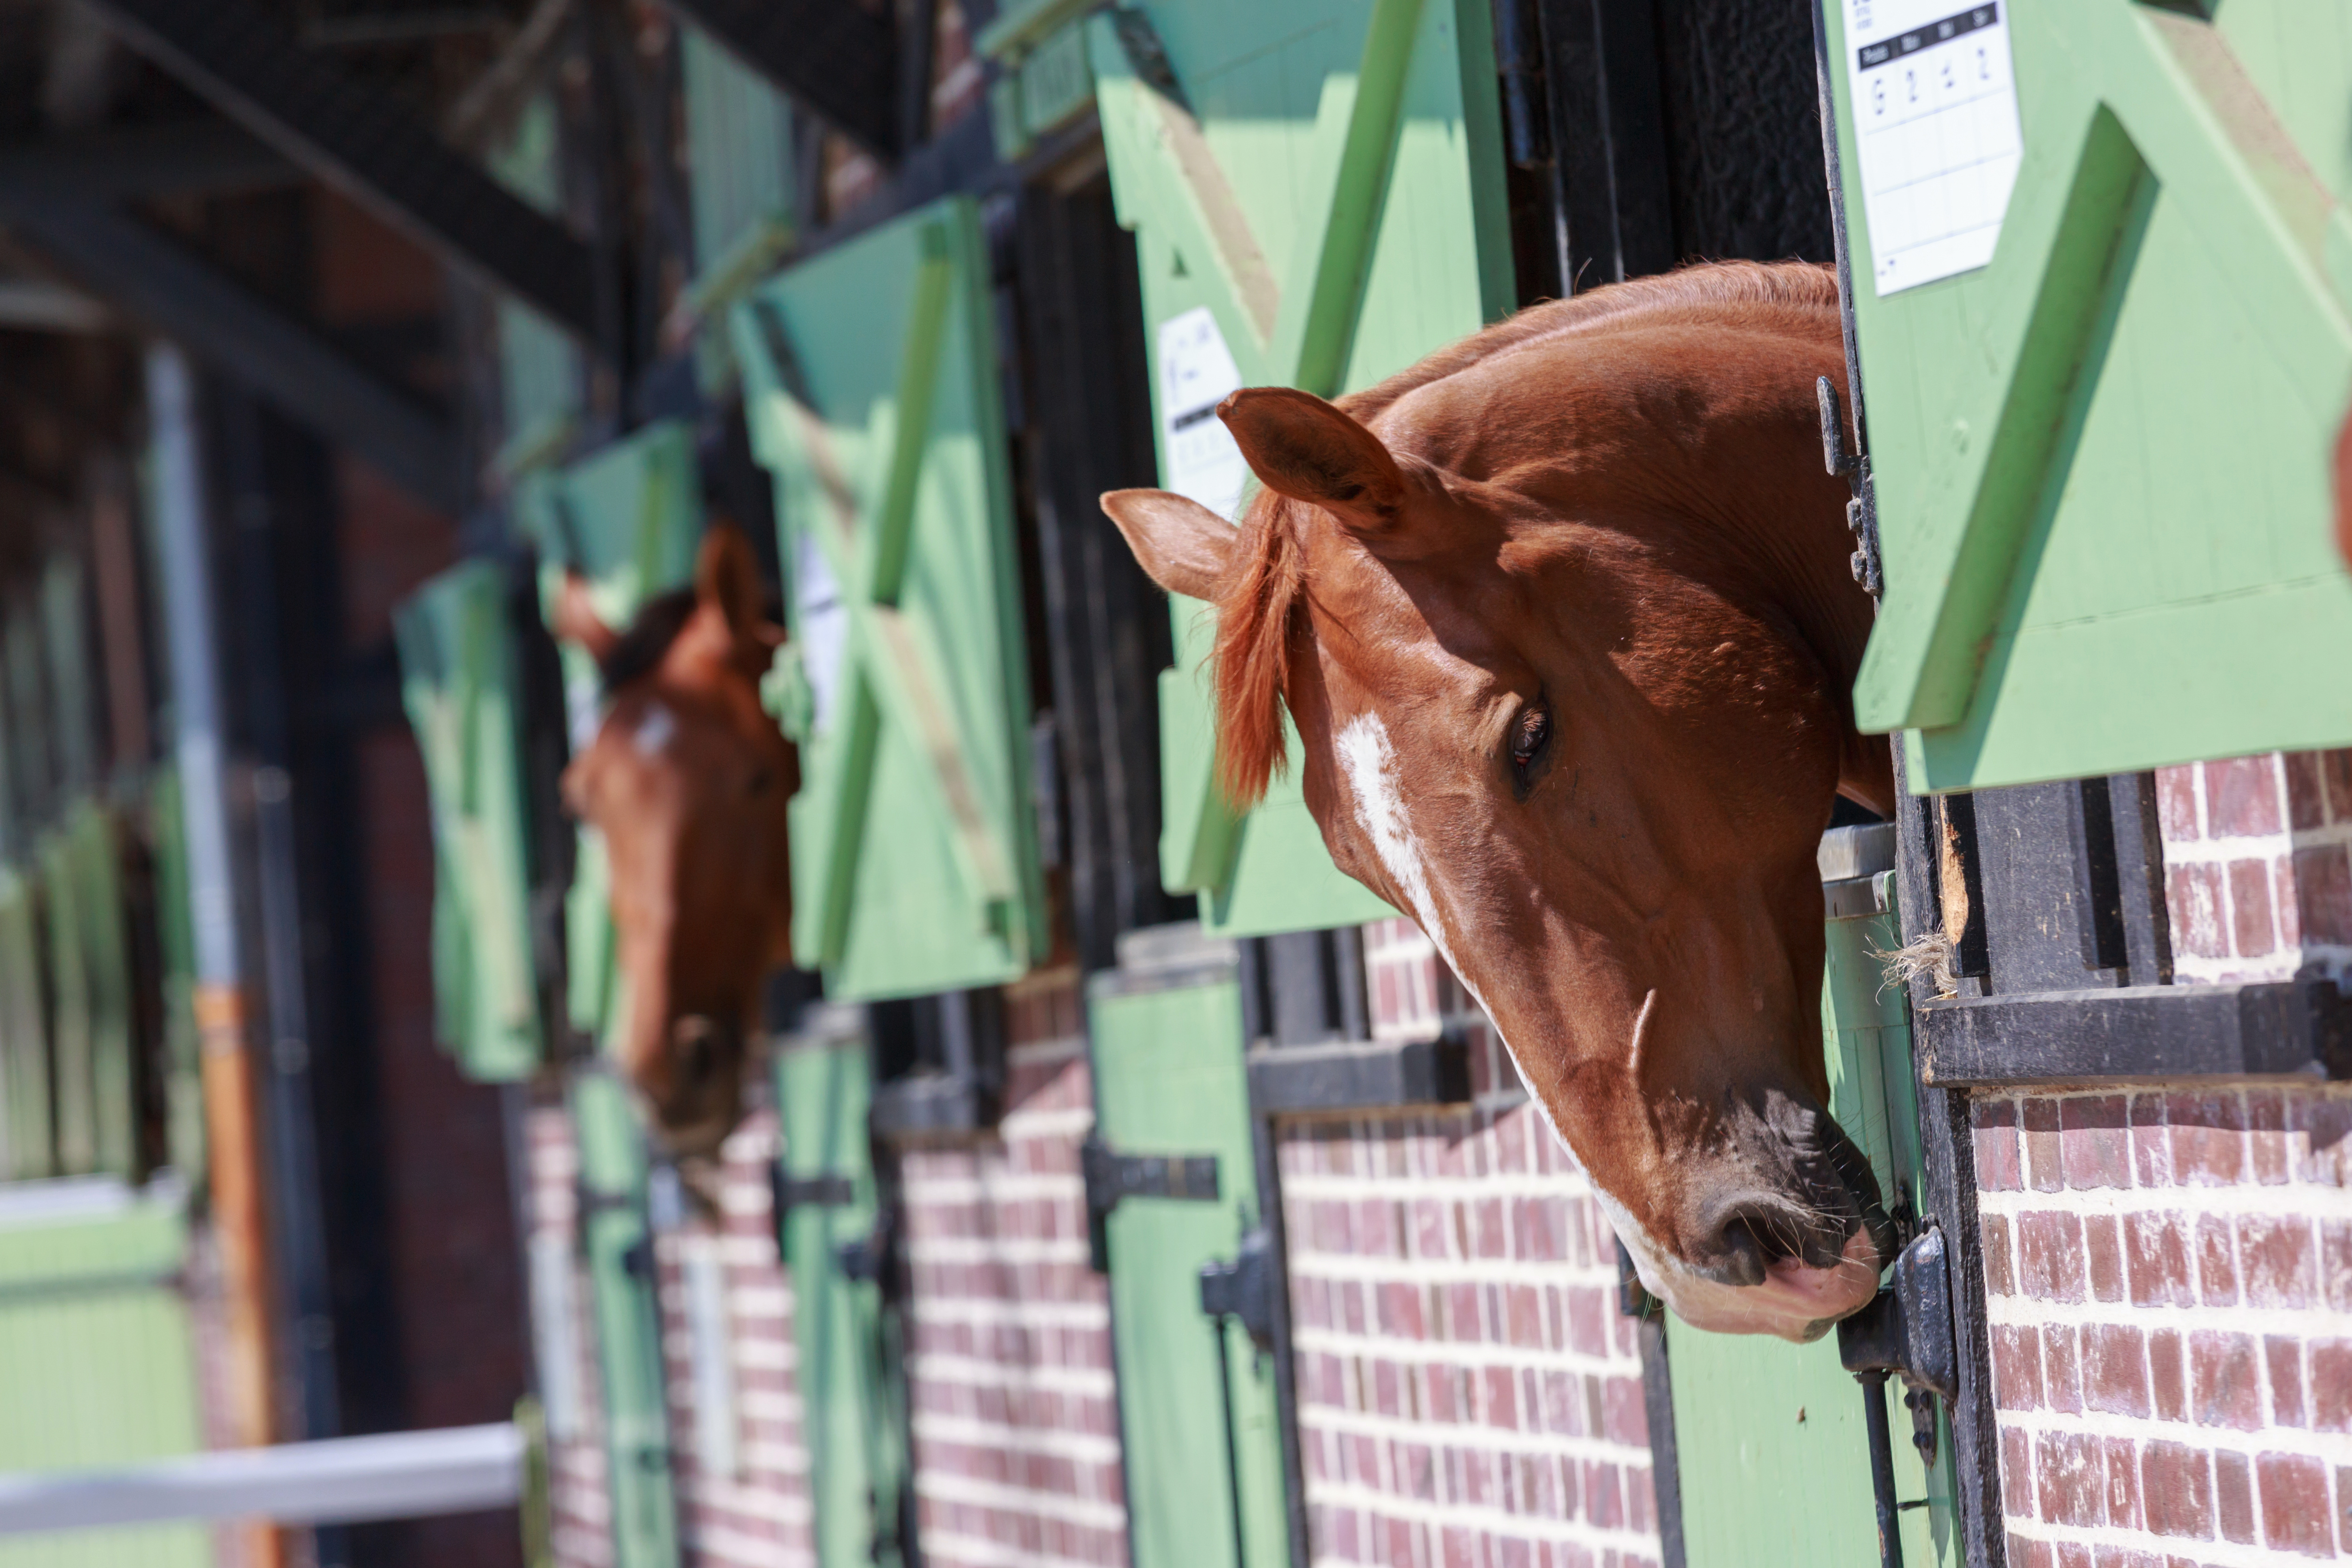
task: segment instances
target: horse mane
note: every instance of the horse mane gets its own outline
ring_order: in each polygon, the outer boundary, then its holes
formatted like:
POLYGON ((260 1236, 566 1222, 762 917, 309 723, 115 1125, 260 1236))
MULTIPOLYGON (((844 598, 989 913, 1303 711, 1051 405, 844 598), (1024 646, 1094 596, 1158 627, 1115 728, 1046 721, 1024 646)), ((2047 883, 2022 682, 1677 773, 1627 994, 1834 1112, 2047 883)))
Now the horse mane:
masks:
POLYGON ((604 695, 609 698, 632 682, 656 671, 691 617, 698 603, 695 587, 688 584, 665 592, 643 603, 633 619, 599 662, 599 675, 604 695))
MULTIPOLYGON (((1282 703, 1293 646, 1304 630, 1305 563, 1298 534, 1307 508, 1263 489, 1244 515, 1244 543, 1217 588, 1218 629, 1212 658, 1217 713, 1217 778, 1226 799, 1240 809, 1255 805, 1286 764, 1282 703)), ((1370 388, 1333 400, 1359 421, 1369 421, 1412 392, 1479 363, 1564 335, 1697 308, 1768 307, 1838 308, 1834 269, 1822 264, 1730 262, 1706 265, 1612 285, 1528 309, 1434 353, 1370 388)))

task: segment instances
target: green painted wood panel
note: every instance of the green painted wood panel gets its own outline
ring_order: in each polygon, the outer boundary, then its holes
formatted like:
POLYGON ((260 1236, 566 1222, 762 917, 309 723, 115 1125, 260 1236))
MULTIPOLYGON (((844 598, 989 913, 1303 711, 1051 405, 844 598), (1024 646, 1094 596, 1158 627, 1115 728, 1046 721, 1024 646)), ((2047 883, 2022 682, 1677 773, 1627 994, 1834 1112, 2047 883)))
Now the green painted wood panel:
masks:
POLYGON ((530 923, 529 815, 525 794, 520 695, 506 574, 495 564, 478 561, 461 563, 430 580, 397 607, 394 617, 404 704, 425 765, 431 805, 436 861, 433 942, 437 1033, 467 1077, 478 1081, 520 1081, 533 1071, 544 1052, 530 923))
POLYGON ((206 1167, 206 1131, 202 1094, 201 1041, 194 1013, 195 969, 192 897, 182 794, 177 767, 165 763, 152 774, 145 801, 154 871, 154 897, 163 994, 161 998, 165 1106, 165 1152, 168 1163, 193 1182, 206 1167))
POLYGON ((877 1195, 867 1124, 871 1089, 868 1043, 861 1031, 806 1036, 786 1042, 775 1058, 775 1086, 782 1137, 782 1169, 788 1183, 844 1182, 847 1202, 792 1201, 779 1216, 780 1247, 793 1289, 798 1385, 812 1468, 813 1533, 818 1568, 898 1568, 914 1559, 901 1537, 906 1489, 911 1484, 903 1352, 875 1281, 850 1279, 842 1268, 840 1248, 865 1241, 876 1231, 877 1195))
POLYGON ((0 1174, 19 1180, 57 1174, 49 1036, 41 965, 41 908, 37 883, 26 874, 0 867, 0 1092, 5 1095, 5 1161, 0 1174))
POLYGON ((99 1168, 94 1043, 82 901, 85 896, 70 835, 52 829, 41 841, 37 855, 43 898, 43 950, 49 1011, 51 1077, 56 1167, 59 1174, 88 1174, 99 1168))
MULTIPOLYGON (((1670 1318, 1667 1333, 1687 1568, 1748 1568, 1750 1564, 1806 1563, 1826 1568, 1873 1568, 1880 1562, 1862 1387, 1840 1364, 1835 1333, 1801 1347, 1769 1338, 1708 1333, 1670 1318)), ((1822 1009, 1832 1112, 1869 1158, 1889 1207, 1917 1194, 1923 1172, 1914 1092, 1907 999, 1900 987, 1885 987, 1876 952, 1900 944, 1893 914, 1830 921, 1822 1009)), ((1900 1514, 1906 1568, 1957 1568, 1960 1561, 1948 1427, 1941 1430, 1938 1463, 1930 1469, 1909 1442, 1911 1419, 1896 1381, 1886 1389, 1898 1501, 1927 1500, 1929 1506, 1900 1514)))
MULTIPOLYGON (((495 305, 500 370, 504 439, 498 461, 510 471, 520 471, 560 451, 568 441, 580 409, 583 388, 583 365, 578 347, 562 328, 513 299, 501 296, 495 305)), ((560 160, 561 121, 553 95, 544 90, 524 103, 506 140, 487 161, 490 173, 517 195, 543 212, 561 215, 563 207, 560 160)))
POLYGON ((1231 1258, 1259 1213, 1238 981, 1229 966, 1154 988, 1107 971, 1089 984, 1089 1017, 1099 1137, 1119 1154, 1215 1155, 1221 1194, 1216 1202, 1124 1198, 1108 1217, 1111 1310, 1135 1568, 1286 1568, 1290 1561, 1274 1371, 1238 1324, 1211 1320, 1201 1311, 1198 1276, 1204 1263, 1231 1258), (1245 1561, 1236 1564, 1224 1405, 1219 1395, 1216 1339, 1226 1335, 1245 1561))
POLYGON ((795 953, 802 966, 824 971, 827 995, 845 1000, 908 995, 1004 982, 1024 973, 1050 946, 1029 773, 1030 693, 986 247, 975 202, 957 195, 920 209, 763 283, 733 314, 753 450, 774 475, 790 632, 777 682, 786 728, 801 741, 804 786, 792 804, 795 953))
MULTIPOLYGON (((185 1257, 185 1226, 176 1199, 138 1194, 102 1182, 0 1186, 0 1471, 84 1468, 188 1454, 202 1447, 193 1341, 185 1302, 169 1282, 185 1257)), ((213 1563, 210 1531, 198 1524, 74 1531, 0 1540, 0 1568, 201 1568, 213 1563)))
POLYGON ((793 199, 791 101, 761 75, 742 64, 699 28, 683 25, 682 63, 688 169, 698 278, 710 278, 743 245, 781 226, 789 230, 793 199))
POLYGON ((580 1242, 586 1262, 596 1334, 614 1568, 679 1568, 680 1556, 652 1234, 646 1207, 647 1168, 643 1136, 622 1084, 608 1071, 592 1065, 572 1074, 569 1097, 579 1151, 580 1242))
MULTIPOLYGON (((2316 676, 2352 661, 2352 583, 2330 545, 2326 459, 2352 383, 2352 175, 2344 106, 2352 100, 2352 18, 2329 0, 2221 6, 2217 20, 2125 0, 2084 0, 2070 5, 2008 7, 2024 157, 1990 266, 1883 298, 1875 295, 1846 71, 1834 70, 1857 288, 1854 302, 1888 591, 1854 693, 1864 728, 1906 731, 1914 788, 1979 787, 2145 768, 2201 757, 2352 742, 2352 690, 2316 676)), ((1830 5, 1832 58, 1844 58, 1843 6, 1830 5)))
MULTIPOLYGON (((646 600, 690 583, 704 521, 693 432, 684 422, 665 419, 563 469, 531 474, 518 486, 516 516, 539 552, 541 611, 551 616, 568 570, 585 579, 597 615, 616 630, 628 626, 646 600)), ((600 1038, 620 1015, 610 903, 610 869, 600 834, 583 826, 567 901, 567 1016, 572 1027, 600 1038)), ((560 649, 571 745, 575 753, 593 741, 601 717, 603 692, 595 661, 583 649, 567 646, 560 649)))
POLYGON ((79 920, 83 973, 87 992, 94 1169, 129 1177, 139 1174, 134 1060, 139 1048, 122 874, 121 823, 111 810, 89 797, 70 808, 62 828, 76 884, 75 909, 79 920))
MULTIPOLYGON (((1165 484, 1183 488, 1168 432, 1173 417, 1162 329, 1195 310, 1207 310, 1244 384, 1296 384, 1327 396, 1365 387, 1510 311, 1515 299, 1486 0, 1322 0, 1279 5, 1218 0, 1138 7, 1164 48, 1174 83, 1160 82, 1109 16, 1091 23, 1090 54, 1119 221, 1136 233, 1165 484)), ((1228 934, 1255 934, 1387 918, 1394 911, 1333 867, 1300 795, 1295 735, 1290 770, 1256 810, 1238 819, 1212 785, 1213 723, 1202 667, 1213 637, 1213 619, 1198 601, 1174 602, 1177 665, 1162 678, 1163 879, 1171 890, 1201 892, 1204 923, 1228 934)))

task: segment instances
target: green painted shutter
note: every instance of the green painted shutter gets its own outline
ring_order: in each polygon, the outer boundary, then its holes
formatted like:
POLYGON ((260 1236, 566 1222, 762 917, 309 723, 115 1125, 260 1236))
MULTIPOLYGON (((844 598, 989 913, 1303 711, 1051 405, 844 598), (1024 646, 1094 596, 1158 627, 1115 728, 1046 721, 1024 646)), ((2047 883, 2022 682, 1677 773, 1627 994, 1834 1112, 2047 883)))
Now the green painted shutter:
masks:
MULTIPOLYGON (((1667 1336, 1687 1568, 1740 1568, 1767 1562, 1863 1568, 1880 1563, 1862 1385, 1842 1367, 1835 1333, 1801 1347, 1762 1336, 1711 1334, 1669 1318, 1667 1336)), ((1917 1134, 1907 995, 1885 983, 1879 953, 1900 944, 1895 916, 1891 911, 1830 920, 1822 1008, 1832 1113, 1869 1159, 1890 1209, 1905 1195, 1916 1202, 1925 1168, 1917 1134)), ((1906 1568, 1957 1568, 1960 1559, 1948 1426, 1939 1429, 1938 1463, 1927 1468, 1908 1440, 1912 1422, 1897 1379, 1885 1384, 1898 1501, 1929 1500, 1899 1515, 1906 1568)))
POLYGON ((793 644, 786 651, 787 724, 803 742, 803 788, 793 804, 795 953, 803 967, 823 968, 828 996, 845 1000, 912 994, 1003 982, 1024 973, 1050 945, 1027 764, 1030 700, 985 244, 975 203, 959 195, 924 208, 766 282, 735 311, 753 449, 773 473, 793 644))
POLYGON ((194 1012, 195 980, 193 911, 182 792, 176 768, 167 764, 152 775, 147 802, 150 839, 153 854, 157 935, 161 969, 166 1159, 171 1165, 193 1182, 206 1169, 206 1133, 202 1092, 201 1042, 194 1012))
POLYGON ((878 1283, 848 1277, 841 1249, 866 1241, 877 1232, 877 1200, 867 1121, 871 1085, 867 1042, 861 1032, 842 1032, 789 1040, 777 1054, 774 1070, 782 1141, 783 1205, 778 1216, 780 1249, 793 1285, 798 1387, 810 1463, 817 1568, 899 1568, 913 1558, 901 1536, 909 1476, 902 1344, 897 1342, 896 1318, 884 1312, 878 1283))
MULTIPOLYGON (((518 516, 540 551, 542 612, 551 614, 567 569, 586 579, 596 612, 616 631, 627 627, 646 600, 690 582, 704 523, 692 429, 677 420, 656 423, 559 472, 534 473, 519 489, 518 516)), ((598 1036, 618 1016, 608 865, 600 835, 583 828, 566 907, 568 1014, 572 1027, 598 1036)), ((603 698, 594 659, 578 647, 564 647, 561 654, 572 751, 581 751, 594 736, 603 698)))
MULTIPOLYGON (((1482 0, 1328 0, 1276 6, 1243 0, 1154 5, 1092 20, 1089 48, 1118 216, 1137 236, 1165 484, 1194 493, 1203 488, 1176 444, 1228 443, 1206 409, 1230 386, 1206 338, 1212 322, 1239 384, 1293 384, 1327 396, 1363 388, 1508 312, 1515 303, 1488 7, 1482 0), (1140 22, 1164 47, 1165 78, 1140 22)), ((1384 919, 1394 911, 1333 867, 1302 799, 1295 736, 1290 770, 1257 808, 1238 821, 1212 785, 1213 725, 1202 668, 1214 628, 1198 602, 1174 603, 1178 663, 1162 677, 1163 878, 1171 890, 1199 890, 1206 925, 1231 934, 1252 934, 1384 919)))
POLYGON ((394 616, 404 703, 423 756, 431 803, 436 859, 433 940, 437 1031, 467 1076, 478 1081, 519 1081, 534 1070, 543 1053, 530 921, 529 818, 524 789, 520 702, 505 574, 492 563, 469 561, 437 575, 400 605, 394 616))
MULTIPOLYGON (((175 1203, 125 1194, 110 1182, 0 1190, 0 1471, 71 1469, 131 1463, 194 1452, 202 1447, 193 1343, 185 1302, 172 1284, 186 1256, 185 1223, 175 1203)), ((210 1530, 181 1523, 0 1540, 0 1568, 48 1568, 62 1563, 104 1568, 205 1568, 214 1562, 210 1530)))
POLYGON ((641 1132, 622 1085, 605 1071, 593 1068, 574 1073, 571 1087, 571 1106, 579 1149, 580 1234, 588 1269, 598 1345, 615 1568, 676 1568, 680 1560, 652 1233, 646 1212, 646 1162, 641 1132))
POLYGON ((1089 1019, 1098 1118, 1095 1134, 1117 1155, 1214 1156, 1220 1192, 1214 1202, 1123 1196, 1106 1218, 1106 1238, 1134 1568, 1289 1568, 1286 1508, 1273 1367, 1237 1323, 1202 1314, 1199 1274, 1203 1264, 1234 1258, 1244 1231, 1259 1215, 1237 973, 1230 962, 1188 974, 1139 979, 1116 971, 1096 975, 1090 984, 1089 1019), (1232 1497, 1240 1497, 1243 1562, 1235 1563, 1232 1497), (1225 1336, 1226 1390, 1220 1394, 1219 1334, 1225 1336), (1228 1396, 1234 1466, 1228 1469, 1228 1396))
POLYGON ((41 971, 40 900, 37 883, 16 871, 0 868, 0 1093, 5 1094, 5 1162, 0 1178, 26 1180, 56 1173, 49 1032, 41 971))
MULTIPOLYGON (((2024 153, 1989 266, 1881 296, 1857 142, 1883 110, 1874 89, 1854 104, 1846 3, 1827 5, 1854 277, 1854 306, 1887 593, 1855 691, 1865 729, 1908 730, 1913 787, 1945 790, 2104 773, 2205 757, 2352 742, 2352 690, 2321 675, 2352 666, 2352 585, 2331 548, 2326 460, 2352 374, 2352 151, 2343 122, 2352 89, 2352 16, 2336 0, 2200 7, 2087 0, 2056 5, 2003 5, 2024 153)), ((1917 58, 1970 50, 1975 34, 1917 58)))
POLYGON ((793 195, 791 101, 762 76, 744 66, 698 27, 685 26, 682 64, 692 207, 698 282, 707 283, 740 268, 750 252, 774 246, 790 235, 793 195))
POLYGON ((85 895, 69 834, 54 829, 43 838, 38 853, 43 898, 45 952, 50 1010, 52 1093, 57 1171, 62 1174, 87 1174, 98 1169, 98 1137, 90 992, 81 906, 85 895))
MULTIPOLYGON (((569 444, 583 390, 580 350, 562 329, 511 298, 501 297, 495 305, 500 363, 504 442, 497 462, 510 473, 527 469, 569 444)), ((488 160, 490 172, 517 195, 545 213, 562 213, 560 154, 561 123, 553 96, 542 91, 523 106, 507 142, 488 160)))
POLYGON ((80 920, 84 977, 88 989, 94 1169, 128 1177, 140 1174, 135 1058, 138 1050, 127 910, 123 895, 121 827, 112 812, 87 797, 70 810, 63 829, 77 883, 76 910, 80 920))

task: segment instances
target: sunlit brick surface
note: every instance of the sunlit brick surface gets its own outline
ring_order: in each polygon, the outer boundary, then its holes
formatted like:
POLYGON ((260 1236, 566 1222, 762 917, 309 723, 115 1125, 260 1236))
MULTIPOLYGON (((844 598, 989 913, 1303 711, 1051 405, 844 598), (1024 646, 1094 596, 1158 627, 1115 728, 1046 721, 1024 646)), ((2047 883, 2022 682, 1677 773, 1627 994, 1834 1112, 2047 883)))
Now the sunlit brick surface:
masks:
POLYGON ((2315 970, 2341 975, 2352 963, 2352 750, 2322 752, 2274 753, 2160 769, 2157 772, 2176 973, 2183 983, 2280 979, 2315 970))
MULTIPOLYGON (((1286 1123, 1279 1137, 1297 1363, 1300 1437, 1315 1562, 1467 1568, 1627 1568, 1660 1558, 1639 1361, 1631 1321, 1617 1314, 1613 1240, 1572 1157, 1524 1100, 1497 1042, 1477 1031, 1471 1068, 1478 1106, 1423 1114, 1286 1123)), ((1375 1037, 1386 1039, 1425 1037, 1465 999, 1412 923, 1391 920, 1363 931, 1375 1037)))
POLYGON ((658 1236, 656 1250, 681 1544, 689 1563, 761 1568, 797 1568, 814 1563, 806 1451, 795 1377, 796 1354, 790 1285, 777 1255, 769 1168, 778 1151, 779 1134, 772 1110, 755 1111, 722 1147, 716 1215, 695 1214, 683 1227, 658 1236), (685 1256, 697 1248, 715 1254, 723 1279, 728 1363, 734 1396, 735 1463, 728 1469, 699 1450, 693 1339, 684 1272, 685 1256))
POLYGON ((929 1568, 1051 1568, 1057 1564, 1120 1565, 1127 1561, 1124 1495, 1105 1281, 1089 1270, 1079 1146, 1093 1121, 1076 975, 1062 971, 1007 989, 1009 1075, 1004 1112, 995 1136, 973 1144, 908 1151, 901 1161, 907 1258, 911 1278, 909 1381, 922 1552, 929 1568))
MULTIPOLYGON (((576 1373, 582 1401, 577 1432, 571 1440, 551 1440, 551 1544, 557 1568, 605 1568, 613 1562, 606 1457, 601 1439, 601 1382, 594 1354, 595 1339, 588 1282, 575 1248, 569 1303, 578 1352, 576 1373)), ((526 1114, 525 1128, 530 1235, 558 1237, 569 1247, 576 1237, 578 1154, 569 1117, 561 1107, 537 1107, 526 1114)), ((544 1357, 549 1347, 540 1344, 537 1352, 544 1357)))
POLYGON ((2179 1091, 1979 1097, 1972 1106, 1987 1294, 2012 1568, 2273 1563, 2297 1557, 2352 1557, 2352 1087, 2199 1087, 2179 1091))

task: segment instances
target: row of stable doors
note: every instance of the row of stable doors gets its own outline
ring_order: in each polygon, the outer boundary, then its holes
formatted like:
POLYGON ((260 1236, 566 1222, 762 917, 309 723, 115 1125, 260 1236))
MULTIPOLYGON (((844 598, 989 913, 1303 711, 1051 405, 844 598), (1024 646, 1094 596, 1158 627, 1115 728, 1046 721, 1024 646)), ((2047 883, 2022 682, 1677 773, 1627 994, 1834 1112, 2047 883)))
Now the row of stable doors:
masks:
MULTIPOLYGON (((1101 1263, 1108 1265, 1127 1505, 1134 1568, 1305 1568, 1301 1480, 1283 1429, 1296 1417, 1278 1381, 1283 1308, 1253 1295, 1248 1255, 1265 1243, 1269 1128, 1251 1106, 1240 973, 1230 945, 1192 942, 1181 956, 1095 975, 1087 998, 1097 1118, 1087 1153, 1101 1263)), ((783 1144, 774 1175, 779 1247, 792 1286, 817 1559, 824 1568, 919 1563, 919 1449, 910 1445, 903 1332, 890 1261, 874 1251, 889 1181, 874 1159, 870 1045, 852 1009, 821 1011, 831 1031, 791 1037, 777 1055, 774 1082, 783 1144)), ((1897 1384, 1869 1393, 1841 1367, 1835 1335, 1802 1348, 1666 1323, 1664 1341, 1673 1434, 1655 1447, 1668 1561, 1696 1568, 1882 1563, 1864 1400, 1884 1399, 1896 1446, 1894 1477, 1902 1561, 1915 1568, 1958 1563, 1950 1440, 1938 1418, 1932 1457, 1907 1442, 1915 1424, 1897 1384)), ((667 1568, 680 1558, 640 1142, 612 1079, 593 1069, 573 1082, 583 1173, 582 1233, 604 1368, 617 1559, 624 1568, 667 1568)), ((1875 952, 1892 942, 1892 912, 1867 910, 1832 919, 1823 1023, 1833 1110, 1869 1154, 1892 1208, 1916 1203, 1922 1167, 1915 1122, 1906 1003, 1881 986, 1875 952)), ((1273 1290, 1287 1289, 1278 1252, 1265 1260, 1273 1290)))

